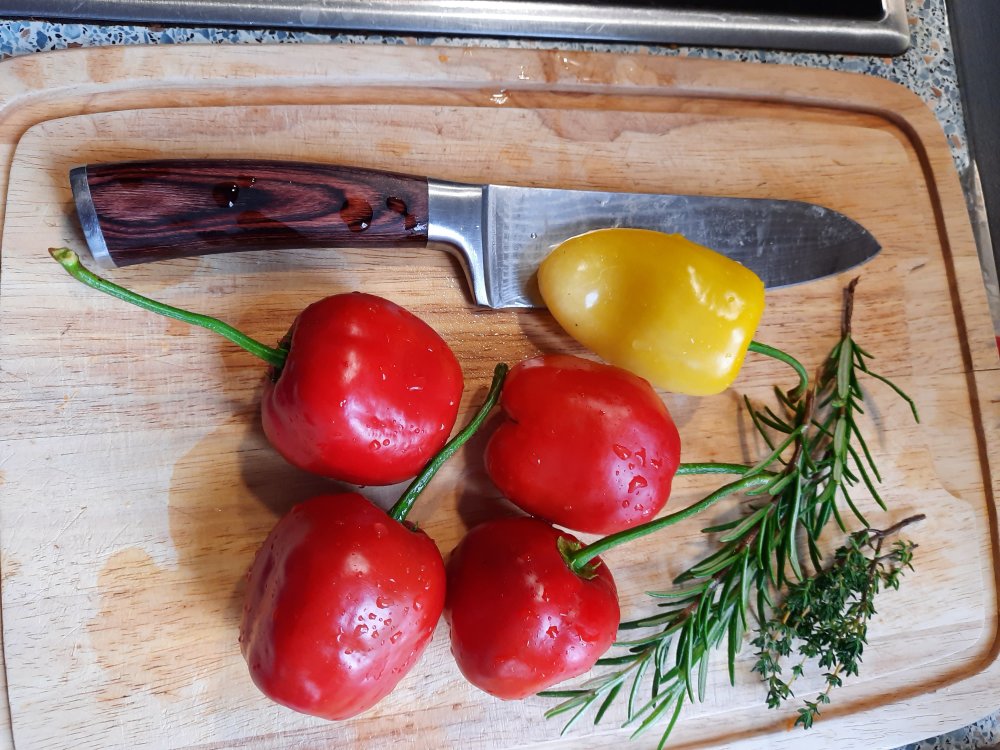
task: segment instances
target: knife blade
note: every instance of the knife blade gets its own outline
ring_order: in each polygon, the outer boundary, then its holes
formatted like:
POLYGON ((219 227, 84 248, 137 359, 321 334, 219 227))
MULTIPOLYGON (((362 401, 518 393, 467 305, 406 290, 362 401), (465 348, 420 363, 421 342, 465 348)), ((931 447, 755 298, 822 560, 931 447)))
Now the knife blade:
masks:
POLYGON ((106 268, 180 257, 254 249, 288 249, 312 247, 383 248, 438 243, 461 260, 477 304, 493 307, 543 307, 534 280, 539 263, 557 243, 586 231, 607 227, 633 227, 677 233, 745 264, 771 288, 813 280, 849 269, 872 258, 881 248, 873 236, 857 222, 827 207, 791 200, 597 191, 457 183, 377 170, 310 163, 238 159, 187 160, 181 159, 86 165, 70 170, 70 184, 87 244, 96 263, 106 268))

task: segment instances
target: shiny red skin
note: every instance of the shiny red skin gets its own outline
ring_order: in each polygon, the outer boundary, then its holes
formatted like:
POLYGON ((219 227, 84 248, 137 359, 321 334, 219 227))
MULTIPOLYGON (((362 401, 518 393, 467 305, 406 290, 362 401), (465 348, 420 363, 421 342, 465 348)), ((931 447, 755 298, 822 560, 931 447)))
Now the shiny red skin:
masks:
POLYGON ((598 534, 610 534, 651 520, 665 506, 680 459, 679 433, 663 401, 648 382, 620 368, 568 355, 543 355, 517 363, 508 374, 500 401, 505 418, 488 441, 485 456, 486 471, 503 494, 526 512, 572 530, 598 534))
POLYGON ((356 292, 326 297, 303 310, 291 327, 288 358, 277 379, 267 378, 261 404, 263 430, 274 448, 291 464, 310 472, 359 485, 389 485, 415 476, 448 439, 458 411, 463 385, 461 366, 444 340, 427 324, 397 304, 373 295, 356 292))
POLYGON ((616 586, 608 567, 600 562, 595 577, 588 580, 572 571, 557 547, 558 538, 576 539, 538 519, 521 517, 489 521, 471 529, 455 549, 447 563, 448 589, 445 618, 449 622, 452 652, 461 671, 472 684, 496 697, 511 700, 525 697, 588 671, 615 641, 620 615, 616 586))
POLYGON ((445 600, 445 565, 431 538, 396 521, 358 493, 318 496, 296 506, 277 523, 259 550, 248 575, 240 634, 241 648, 254 683, 268 698, 297 711, 332 720, 345 719, 367 710, 388 694, 415 664, 432 636, 445 600))

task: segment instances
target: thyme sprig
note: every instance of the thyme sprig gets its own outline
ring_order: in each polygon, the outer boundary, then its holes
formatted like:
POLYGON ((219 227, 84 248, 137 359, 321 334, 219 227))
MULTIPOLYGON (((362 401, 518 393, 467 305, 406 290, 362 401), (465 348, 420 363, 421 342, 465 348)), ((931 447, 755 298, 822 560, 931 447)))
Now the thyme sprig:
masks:
POLYGON ((809 579, 804 570, 799 539, 804 536, 811 564, 817 572, 824 566, 818 538, 831 519, 847 534, 846 509, 866 528, 870 526, 854 497, 861 484, 884 510, 886 506, 875 486, 882 478, 857 422, 864 401, 858 375, 865 374, 887 385, 910 405, 914 418, 919 419, 913 401, 889 380, 868 368, 872 356, 854 340, 851 326, 856 279, 845 288, 840 338, 820 368, 815 381, 799 399, 775 387, 776 407, 757 407, 744 399, 751 420, 770 451, 756 466, 747 467, 744 476, 768 473, 768 481, 744 493, 750 500, 744 513, 735 520, 702 530, 718 536, 719 548, 679 574, 670 590, 648 592, 657 602, 656 613, 621 623, 616 652, 597 662, 608 670, 575 689, 545 691, 541 695, 564 699, 545 716, 569 715, 564 732, 592 708, 597 724, 623 692, 626 697, 626 722, 636 736, 656 724, 662 724, 659 748, 665 745, 686 703, 705 699, 710 655, 725 644, 730 682, 735 684, 735 661, 749 627, 751 606, 761 622, 774 609, 778 595, 792 585, 809 579))
POLYGON ((914 542, 896 539, 889 552, 882 554, 884 542, 904 527, 925 518, 920 513, 883 530, 866 528, 849 536, 847 542, 834 553, 834 561, 828 568, 791 586, 783 602, 757 630, 757 635, 751 642, 757 650, 753 671, 760 673, 768 688, 767 706, 775 709, 793 695, 791 686, 795 679, 803 675, 807 661, 816 661, 820 669, 824 669, 825 688, 811 701, 805 700, 794 723, 808 730, 820 712, 819 706, 830 702, 829 692, 842 684, 843 676, 857 675, 867 640, 867 623, 875 613, 874 598, 882 587, 898 589, 900 578, 906 568, 912 569, 914 542), (793 651, 802 659, 790 668, 790 679, 783 679, 782 660, 792 656, 793 651))

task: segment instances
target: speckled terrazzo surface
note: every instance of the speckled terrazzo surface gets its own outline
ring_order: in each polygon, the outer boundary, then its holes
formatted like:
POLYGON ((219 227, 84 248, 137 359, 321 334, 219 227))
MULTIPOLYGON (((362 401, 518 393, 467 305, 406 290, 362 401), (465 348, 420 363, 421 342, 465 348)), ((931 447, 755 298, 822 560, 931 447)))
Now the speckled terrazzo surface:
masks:
MULTIPOLYGON (((69 47, 135 44, 300 44, 306 43, 477 46, 520 48, 548 48, 744 60, 757 63, 775 63, 824 68, 869 74, 903 84, 921 96, 935 113, 948 140, 963 183, 969 168, 969 153, 944 0, 909 0, 907 4, 912 38, 911 48, 903 55, 894 58, 867 56, 663 46, 437 37, 418 38, 371 34, 333 34, 302 31, 246 29, 151 27, 11 20, 0 20, 0 59, 69 47)), ((905 750, 988 750, 1000 748, 1000 710, 971 726, 906 746, 905 750)), ((996 701, 1000 709, 1000 688, 996 701)))

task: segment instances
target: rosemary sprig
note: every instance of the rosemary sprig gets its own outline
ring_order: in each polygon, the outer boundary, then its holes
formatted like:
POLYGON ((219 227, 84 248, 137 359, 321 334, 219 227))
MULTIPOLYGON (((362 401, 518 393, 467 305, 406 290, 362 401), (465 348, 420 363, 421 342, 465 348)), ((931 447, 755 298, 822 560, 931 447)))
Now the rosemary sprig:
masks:
POLYGON ((843 676, 857 675, 867 638, 867 623, 875 613, 874 598, 882 587, 897 589, 901 575, 911 564, 915 544, 907 540, 896 540, 889 552, 882 554, 884 541, 906 526, 925 518, 920 514, 907 518, 885 530, 864 529, 849 536, 846 544, 835 552, 834 561, 827 569, 790 587, 784 600, 758 628, 757 635, 750 643, 757 648, 755 670, 768 685, 767 706, 777 708, 792 695, 791 684, 804 673, 805 663, 813 659, 824 670, 825 688, 811 701, 805 700, 794 723, 808 730, 820 712, 819 706, 830 702, 829 692, 842 684, 843 676), (803 658, 790 669, 791 677, 787 681, 782 678, 781 660, 791 656, 793 651, 803 658))
POLYGON ((576 689, 546 691, 540 695, 564 699, 545 716, 570 715, 564 733, 589 709, 596 706, 595 723, 599 721, 619 695, 627 695, 627 721, 635 736, 662 723, 659 747, 663 748, 686 702, 704 699, 710 655, 725 642, 730 681, 735 684, 735 660, 749 627, 749 611, 754 607, 759 621, 765 621, 781 591, 810 578, 804 573, 799 538, 804 535, 813 568, 823 570, 819 536, 832 518, 848 534, 844 518, 847 508, 865 528, 871 527, 852 495, 861 484, 884 510, 885 505, 874 484, 882 479, 856 419, 863 411, 860 372, 885 383, 909 403, 915 419, 919 418, 913 401, 888 380, 869 369, 870 354, 854 341, 851 326, 856 279, 845 289, 840 338, 819 370, 815 383, 798 399, 776 388, 777 409, 756 407, 744 400, 752 421, 771 451, 758 465, 746 468, 747 474, 769 473, 769 481, 744 492, 751 500, 745 513, 735 520, 702 531, 720 534, 718 549, 677 576, 672 590, 648 592, 658 602, 656 613, 621 623, 623 638, 616 644, 617 652, 597 662, 608 670, 576 689))

